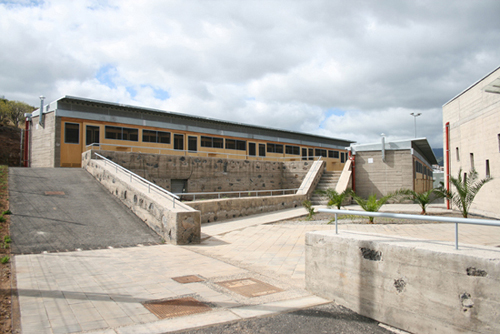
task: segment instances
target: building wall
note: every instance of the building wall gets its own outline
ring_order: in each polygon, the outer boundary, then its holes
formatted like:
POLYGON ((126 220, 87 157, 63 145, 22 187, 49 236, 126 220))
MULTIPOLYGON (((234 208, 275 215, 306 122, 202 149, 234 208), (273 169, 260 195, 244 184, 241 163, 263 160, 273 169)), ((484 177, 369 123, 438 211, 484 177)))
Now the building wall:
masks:
MULTIPOLYGON (((449 169, 452 176, 457 177, 460 167, 465 173, 474 168, 478 173, 480 178, 487 177, 486 168, 488 160, 490 174, 494 179, 483 187, 472 204, 471 212, 485 215, 500 218, 500 207, 497 202, 500 197, 500 94, 489 93, 484 91, 484 87, 500 76, 500 68, 453 100, 443 106, 443 119, 444 133, 446 129, 446 123, 450 122, 450 164, 445 160, 445 172, 449 169), (473 154, 473 163, 471 158, 473 154)), ((444 146, 446 149, 446 136, 444 136, 444 146)))
POLYGON ((44 114, 43 126, 39 125, 39 117, 33 117, 31 126, 30 127, 30 167, 56 167, 55 163, 56 151, 56 125, 54 113, 53 113, 44 114))
POLYGON ((396 190, 403 188, 410 189, 414 189, 413 178, 413 159, 410 150, 399 150, 397 151, 385 150, 385 162, 382 161, 381 151, 366 151, 356 152, 355 163, 355 191, 358 196, 366 198, 373 193, 380 197, 396 190), (369 159, 373 159, 373 163, 369 163, 369 159))
POLYGON ((171 180, 187 180, 186 192, 215 192, 261 190, 290 189, 300 188, 301 183, 314 161, 301 161, 287 162, 265 161, 235 160, 215 158, 150 154, 109 151, 96 151, 107 158, 162 187, 168 191, 172 191, 171 180))

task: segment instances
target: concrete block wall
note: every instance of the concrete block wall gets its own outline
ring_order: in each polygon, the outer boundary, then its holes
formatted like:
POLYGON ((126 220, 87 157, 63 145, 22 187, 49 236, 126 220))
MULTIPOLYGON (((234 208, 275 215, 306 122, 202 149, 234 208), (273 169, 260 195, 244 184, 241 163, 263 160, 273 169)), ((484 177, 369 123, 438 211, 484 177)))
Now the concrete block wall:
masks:
POLYGON ((107 158, 162 187, 171 192, 171 179, 188 179, 186 192, 214 192, 260 190, 290 189, 299 188, 312 163, 311 161, 278 162, 264 161, 232 160, 216 158, 193 157, 108 151, 96 151, 107 158))
POLYGON ((410 150, 385 150, 385 162, 382 161, 382 156, 380 151, 362 151, 356 153, 355 164, 355 180, 356 194, 361 197, 366 198, 372 194, 376 194, 378 198, 401 188, 413 189, 413 159, 410 150), (373 159, 373 163, 369 163, 369 159, 373 159))
POLYGON ((39 117, 32 117, 32 124, 30 128, 30 167, 59 167, 56 163, 56 119, 53 111, 50 113, 44 114, 43 126, 39 125, 39 117))
POLYGON ((500 253, 494 248, 475 248, 462 245, 460 250, 455 250, 452 243, 421 241, 415 239, 389 238, 381 236, 342 232, 337 236, 333 230, 306 233, 306 288, 316 295, 332 300, 358 313, 376 320, 413 333, 500 333, 500 253))
POLYGON ((82 154, 82 167, 95 177, 102 185, 118 198, 151 228, 167 242, 175 245, 196 244, 200 243, 201 229, 201 213, 179 202, 175 205, 169 200, 154 191, 148 191, 148 187, 139 182, 130 181, 129 176, 121 171, 117 173, 115 168, 101 160, 92 160, 91 152, 87 151, 82 154))

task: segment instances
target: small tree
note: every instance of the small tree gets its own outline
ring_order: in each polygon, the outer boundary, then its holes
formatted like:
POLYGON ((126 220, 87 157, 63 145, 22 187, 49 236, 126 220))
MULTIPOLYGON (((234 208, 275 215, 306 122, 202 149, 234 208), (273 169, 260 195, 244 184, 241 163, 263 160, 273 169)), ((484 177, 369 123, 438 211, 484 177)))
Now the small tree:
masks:
POLYGON ((10 108, 9 117, 9 118, 16 127, 18 127, 20 122, 24 120, 25 119, 24 114, 32 112, 34 109, 33 107, 23 102, 17 101, 9 101, 8 103, 10 108))
POLYGON ((475 197, 479 191, 486 183, 490 182, 494 178, 486 178, 478 180, 478 173, 474 169, 469 172, 467 176, 462 177, 462 170, 460 167, 457 178, 450 176, 450 181, 455 188, 455 192, 450 192, 444 191, 446 197, 452 201, 459 209, 461 211, 464 218, 468 217, 470 207, 475 197))
POLYGON ((315 212, 315 208, 313 207, 311 202, 308 200, 306 200, 302 203, 308 212, 308 215, 306 219, 306 220, 310 221, 313 217, 317 212, 315 212))
POLYGON ((335 189, 319 190, 316 193, 326 196, 329 200, 327 204, 328 207, 334 206, 338 208, 339 210, 341 206, 344 201, 352 194, 352 189, 348 188, 341 193, 338 193, 335 189))
MULTIPOLYGON (((368 199, 364 199, 354 194, 353 195, 354 200, 361 206, 364 211, 371 212, 378 212, 381 207, 390 199, 396 195, 391 193, 377 200, 377 198, 375 194, 369 195, 368 199)), ((369 223, 372 224, 374 223, 374 217, 369 217, 369 223)))
POLYGON ((407 199, 411 200, 415 203, 419 204, 422 209, 421 215, 426 215, 426 209, 427 205, 440 198, 445 197, 445 194, 438 190, 433 188, 433 189, 420 193, 414 191, 409 189, 402 189, 397 191, 396 194, 398 196, 402 196, 403 199, 407 199))

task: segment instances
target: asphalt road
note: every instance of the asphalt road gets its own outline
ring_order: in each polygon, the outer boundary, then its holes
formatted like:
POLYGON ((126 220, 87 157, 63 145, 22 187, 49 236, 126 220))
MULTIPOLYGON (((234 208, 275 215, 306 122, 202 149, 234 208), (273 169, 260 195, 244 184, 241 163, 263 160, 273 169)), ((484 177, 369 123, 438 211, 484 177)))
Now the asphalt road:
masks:
POLYGON ((85 170, 77 168, 9 168, 9 192, 10 210, 12 211, 11 222, 12 253, 19 254, 64 251, 82 250, 155 244, 160 244, 161 238, 136 216, 121 202, 113 196, 90 175, 85 170))
POLYGON ((336 333, 353 334, 389 334, 393 332, 379 326, 378 322, 360 315, 344 307, 332 303, 315 307, 277 315, 273 316, 256 318, 224 324, 177 332, 185 334, 232 334, 236 333, 243 334, 311 334, 336 333))

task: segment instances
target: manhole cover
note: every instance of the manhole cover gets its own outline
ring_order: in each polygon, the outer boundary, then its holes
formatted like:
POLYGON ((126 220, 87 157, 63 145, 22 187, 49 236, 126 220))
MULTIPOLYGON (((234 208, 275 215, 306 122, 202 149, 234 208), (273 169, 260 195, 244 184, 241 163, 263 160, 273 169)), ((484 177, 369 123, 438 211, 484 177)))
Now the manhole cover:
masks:
POLYGON ((244 279, 240 279, 220 282, 218 284, 232 291, 247 297, 256 297, 270 294, 283 291, 282 289, 273 286, 253 278, 248 278, 244 279))
POLYGON ((155 301, 147 302, 143 303, 144 307, 154 314, 160 319, 170 318, 205 312, 210 311, 211 307, 191 297, 177 299, 164 301, 155 301))
POLYGON ((184 284, 196 282, 200 282, 205 281, 199 277, 195 275, 187 275, 189 276, 173 277, 175 278, 171 278, 179 283, 184 284))
POLYGON ((45 195, 65 195, 64 191, 45 191, 45 195))

